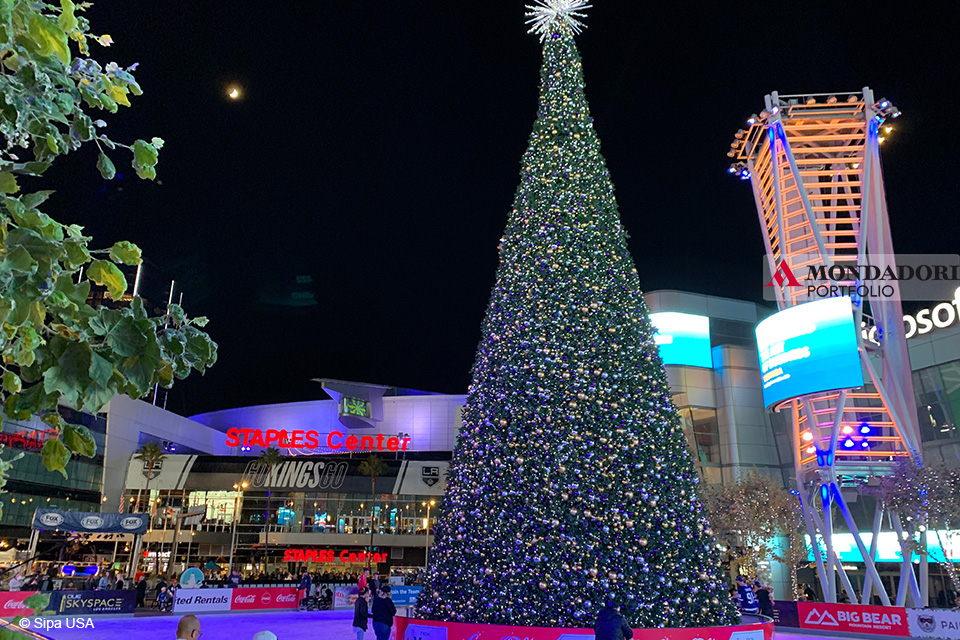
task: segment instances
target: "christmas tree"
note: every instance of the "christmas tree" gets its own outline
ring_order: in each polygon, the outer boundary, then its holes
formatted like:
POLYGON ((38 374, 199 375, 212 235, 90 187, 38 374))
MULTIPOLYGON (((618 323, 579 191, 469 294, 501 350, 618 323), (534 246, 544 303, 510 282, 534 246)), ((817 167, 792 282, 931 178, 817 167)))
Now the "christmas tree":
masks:
POLYGON ((539 111, 522 164, 521 181, 500 247, 500 264, 484 324, 446 492, 417 615, 429 619, 536 626, 589 627, 607 598, 616 598, 627 621, 636 627, 703 626, 733 623, 736 618, 696 489, 697 477, 670 393, 614 196, 614 191, 589 114, 580 59, 573 38, 584 3, 573 0, 544 0, 543 7, 533 7, 534 28, 542 34, 543 50, 539 111))

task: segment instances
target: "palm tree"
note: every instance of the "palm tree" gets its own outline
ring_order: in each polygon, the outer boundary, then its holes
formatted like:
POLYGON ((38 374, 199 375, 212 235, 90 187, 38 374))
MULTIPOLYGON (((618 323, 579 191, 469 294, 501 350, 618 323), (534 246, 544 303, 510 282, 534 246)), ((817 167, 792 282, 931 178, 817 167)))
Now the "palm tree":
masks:
POLYGON ((367 564, 369 569, 373 550, 374 530, 375 498, 376 494, 375 489, 375 481, 378 476, 383 474, 386 470, 386 466, 380 457, 376 455, 371 455, 359 465, 359 471, 364 475, 371 477, 371 513, 370 540, 369 553, 367 559, 367 564))
MULTIPOLYGON (((283 457, 278 448, 270 447, 263 451, 258 458, 260 464, 266 466, 268 471, 268 479, 272 474, 274 468, 283 461, 283 457)), ((269 489, 269 482, 266 483, 268 488, 267 495, 267 510, 264 527, 268 533, 268 528, 270 519, 271 503, 271 497, 272 493, 269 489)))
MULTIPOLYGON (((160 445, 155 442, 146 442, 136 452, 135 459, 144 461, 146 469, 146 487, 145 491, 149 500, 149 487, 152 477, 152 473, 155 467, 163 462, 166 456, 160 445)), ((134 513, 139 512, 140 506, 140 495, 139 492, 135 506, 134 513)), ((151 504, 151 517, 153 514, 153 504, 151 504)))

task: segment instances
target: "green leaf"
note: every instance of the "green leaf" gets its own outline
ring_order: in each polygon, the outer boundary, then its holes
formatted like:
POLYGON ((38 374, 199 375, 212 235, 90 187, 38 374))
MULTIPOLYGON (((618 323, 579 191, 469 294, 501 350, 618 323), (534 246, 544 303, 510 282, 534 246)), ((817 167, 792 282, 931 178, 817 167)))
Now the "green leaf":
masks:
POLYGON ((20 199, 26 209, 34 209, 46 201, 55 191, 50 190, 44 190, 22 195, 20 199))
POLYGON ((104 179, 111 180, 116 176, 116 170, 114 164, 105 153, 101 152, 97 163, 97 167, 104 179))
POLYGON ((92 351, 89 345, 85 343, 69 342, 57 360, 57 364, 47 369, 43 375, 45 393, 52 394, 58 392, 69 402, 79 409, 81 404, 80 399, 81 390, 89 384, 92 351))
POLYGON ((84 245, 71 239, 64 242, 63 246, 66 252, 66 261, 69 267, 77 267, 86 263, 91 259, 91 255, 84 245))
POLYGON ((33 595, 23 600, 24 604, 35 612, 45 610, 49 604, 51 594, 47 593, 38 592, 33 595))
POLYGON ((116 265, 111 262, 104 260, 94 260, 88 268, 86 273, 88 278, 96 283, 106 287, 111 298, 115 300, 119 300, 127 290, 127 283, 124 275, 116 265))
POLYGON ((134 155, 136 163, 142 167, 154 167, 158 161, 158 155, 157 148, 151 144, 141 140, 136 140, 133 146, 134 155))
POLYGON ((13 174, 8 172, 0 172, 0 192, 8 194, 13 194, 19 191, 19 187, 13 174))
POLYGON ((49 438, 45 442, 41 450, 41 454, 44 466, 51 471, 59 471, 66 479, 66 466, 71 457, 71 453, 59 438, 49 438))
POLYGON ((70 0, 61 0, 61 6, 62 12, 58 19, 58 23, 64 32, 70 32, 78 28, 78 22, 75 15, 75 4, 70 0))
POLYGON ((95 440, 88 428, 80 425, 67 424, 64 428, 62 436, 63 441, 67 449, 78 455, 89 458, 95 456, 97 448, 95 440))
POLYGON ((199 316, 192 320, 193 324, 198 327, 205 327, 209 323, 209 319, 205 316, 199 316))
POLYGON ((112 362, 106 358, 94 352, 92 355, 91 363, 89 372, 91 380, 101 386, 105 387, 109 386, 112 377, 114 373, 114 366, 112 362))
POLYGON ((29 252, 21 246, 17 246, 10 250, 4 257, 3 264, 4 268, 9 269, 14 272, 27 273, 31 272, 35 269, 36 265, 29 252))
POLYGON ((58 144, 56 139, 53 135, 48 133, 46 136, 46 141, 47 145, 54 154, 59 153, 59 149, 58 144))
POLYGON ((162 148, 166 141, 158 137, 154 137, 150 140, 153 147, 158 150, 162 148))
POLYGON ((20 377, 11 371, 5 371, 2 377, 2 385, 4 390, 9 393, 19 393, 22 387, 22 385, 20 377))
POLYGON ((172 386, 174 379, 174 373, 173 364, 170 362, 165 362, 163 366, 157 371, 159 382, 164 388, 168 388, 172 386))
POLYGON ((112 327, 107 335, 108 345, 119 355, 125 357, 133 357, 141 355, 148 341, 148 337, 131 317, 126 316, 112 327))
POLYGON ((131 242, 125 241, 121 241, 114 244, 109 253, 110 259, 117 263, 128 265, 138 265, 142 262, 141 249, 131 242))
POLYGON ((133 167, 138 176, 142 179, 146 179, 153 180, 156 178, 156 170, 152 167, 143 167, 138 165, 134 163, 133 167))

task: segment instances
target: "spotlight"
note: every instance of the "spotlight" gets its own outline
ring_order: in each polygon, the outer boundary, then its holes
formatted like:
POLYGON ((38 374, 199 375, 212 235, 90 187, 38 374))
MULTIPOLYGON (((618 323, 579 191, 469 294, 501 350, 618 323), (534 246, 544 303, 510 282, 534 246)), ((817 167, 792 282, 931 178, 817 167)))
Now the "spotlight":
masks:
POLYGON ((871 430, 870 426, 866 424, 862 424, 860 428, 860 433, 864 435, 866 435, 870 434, 871 430))
POLYGON ((848 104, 849 103, 853 103, 858 102, 859 98, 855 95, 850 95, 847 99, 848 104))
POLYGON ((748 120, 747 119, 747 124, 752 126, 753 125, 758 121, 759 117, 757 114, 752 114, 748 120))
POLYGON ((827 104, 834 104, 837 102, 837 98, 835 95, 831 95, 826 99, 827 104))
POLYGON ((855 444, 853 440, 848 438, 844 442, 844 447, 848 448, 852 448, 855 444))
POLYGON ((862 441, 861 446, 863 448, 869 448, 870 445, 868 441, 867 440, 863 440, 865 441, 862 441))
POLYGON ((846 435, 847 434, 853 433, 854 429, 849 425, 845 425, 842 429, 842 433, 846 435))
POLYGON ((780 111, 779 107, 775 106, 771 111, 771 115, 776 115, 780 111))
POLYGON ((814 446, 811 446, 807 448, 806 451, 808 454, 812 454, 815 453, 816 449, 814 446))
POLYGON ((890 102, 883 98, 879 104, 880 109, 886 109, 890 107, 890 102))
POLYGON ((815 98, 811 97, 809 97, 806 101, 806 105, 812 105, 816 103, 816 102, 815 98))
POLYGON ((807 431, 802 434, 802 438, 805 442, 809 442, 813 440, 814 436, 813 435, 810 431, 807 431))

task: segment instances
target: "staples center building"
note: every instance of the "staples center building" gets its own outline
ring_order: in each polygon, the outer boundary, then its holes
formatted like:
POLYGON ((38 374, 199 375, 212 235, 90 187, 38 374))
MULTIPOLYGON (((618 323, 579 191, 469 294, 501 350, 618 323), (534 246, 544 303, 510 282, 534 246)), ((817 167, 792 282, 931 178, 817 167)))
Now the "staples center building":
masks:
MULTIPOLYGON (((177 565, 188 566, 226 559, 234 546, 241 570, 294 569, 306 557, 315 570, 354 570, 365 563, 360 554, 369 548, 371 528, 380 569, 423 566, 443 490, 466 396, 437 394, 368 384, 320 380, 329 399, 221 410, 186 418, 122 396, 115 398, 106 411, 101 489, 104 510, 133 510, 138 499, 156 506, 154 529, 144 537, 147 561, 165 563, 172 549, 175 525, 172 514, 186 508, 205 516, 202 523, 185 525, 177 549, 177 565), (168 455, 160 467, 149 472, 133 455, 139 446, 150 441, 161 443, 168 455), (284 457, 271 467, 257 460, 272 434, 271 446, 283 445, 284 457), (373 480, 360 467, 372 448, 386 465, 373 480)), ((794 481, 789 424, 764 408, 755 333, 757 323, 776 309, 748 302, 678 291, 659 291, 646 294, 668 378, 698 469, 707 483, 729 483, 749 469, 779 477, 786 487, 794 481)), ((955 426, 960 415, 960 303, 947 300, 911 316, 916 329, 908 340, 926 459, 960 463, 960 437, 955 426)))

